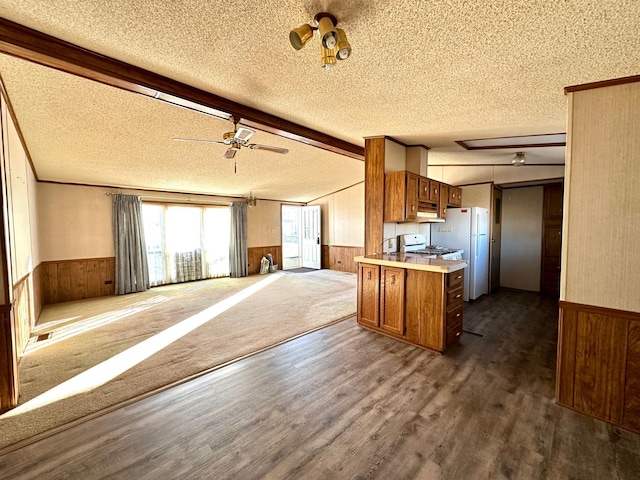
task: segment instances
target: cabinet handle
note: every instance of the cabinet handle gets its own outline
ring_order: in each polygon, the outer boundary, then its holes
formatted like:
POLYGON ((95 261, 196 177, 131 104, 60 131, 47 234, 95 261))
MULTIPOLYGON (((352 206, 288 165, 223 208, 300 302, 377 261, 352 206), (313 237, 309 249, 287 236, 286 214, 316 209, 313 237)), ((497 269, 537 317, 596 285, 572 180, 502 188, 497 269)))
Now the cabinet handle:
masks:
POLYGON ((458 296, 457 294, 455 298, 460 298, 461 296, 459 293, 458 296))
POLYGON ((457 332, 456 335, 456 336, 460 336, 461 332, 457 332))
POLYGON ((394 284, 395 282, 395 275, 391 275, 390 280, 390 284, 394 284))
POLYGON ((434 190, 435 194, 438 194, 438 189, 437 188, 434 190))
POLYGON ((459 275, 455 278, 457 279, 461 279, 462 277, 462 275, 459 275))
POLYGON ((460 317, 460 315, 462 314, 458 313, 457 312, 456 317, 460 317))
POLYGON ((370 280, 371 280, 371 271, 368 271, 367 274, 367 279, 370 280))

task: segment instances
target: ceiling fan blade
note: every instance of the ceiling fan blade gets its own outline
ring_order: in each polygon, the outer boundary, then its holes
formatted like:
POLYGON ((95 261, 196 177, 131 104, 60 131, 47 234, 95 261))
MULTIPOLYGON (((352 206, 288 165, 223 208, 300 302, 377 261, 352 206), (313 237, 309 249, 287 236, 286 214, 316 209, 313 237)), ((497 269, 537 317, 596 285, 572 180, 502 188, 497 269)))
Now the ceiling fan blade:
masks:
POLYGON ((230 148, 228 149, 227 149, 225 153, 222 157, 224 159, 232 159, 235 157, 237 150, 238 149, 230 148))
POLYGON ((244 143, 249 140, 249 138, 256 132, 248 128, 239 127, 234 135, 234 139, 240 143, 244 143))
POLYGON ((253 149, 269 151, 275 153, 285 154, 289 152, 289 150, 285 148, 259 144, 251 144, 246 146, 250 147, 249 148, 253 149))
POLYGON ((174 142, 175 141, 198 142, 218 144, 224 144, 224 142, 220 141, 209 140, 203 139, 180 138, 173 138, 174 142))

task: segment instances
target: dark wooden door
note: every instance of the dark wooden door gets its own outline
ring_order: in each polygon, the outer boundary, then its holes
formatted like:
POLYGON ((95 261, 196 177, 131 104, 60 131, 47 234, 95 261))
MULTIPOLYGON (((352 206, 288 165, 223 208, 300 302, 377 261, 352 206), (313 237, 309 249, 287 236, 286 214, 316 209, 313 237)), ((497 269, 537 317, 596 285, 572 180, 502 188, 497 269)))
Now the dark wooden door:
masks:
POLYGON ((559 298, 561 249, 562 241, 562 217, 563 183, 544 185, 543 224, 543 235, 541 285, 540 290, 543 295, 559 298))
POLYGON ((490 258, 490 291, 495 292, 500 286, 501 236, 502 197, 502 190, 494 185, 492 194, 493 206, 491 213, 491 235, 490 258))

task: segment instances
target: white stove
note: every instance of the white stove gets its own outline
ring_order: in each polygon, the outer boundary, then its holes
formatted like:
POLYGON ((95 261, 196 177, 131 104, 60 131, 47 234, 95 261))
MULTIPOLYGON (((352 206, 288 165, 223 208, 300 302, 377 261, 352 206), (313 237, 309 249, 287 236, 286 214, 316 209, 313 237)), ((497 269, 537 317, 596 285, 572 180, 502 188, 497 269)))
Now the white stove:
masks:
POLYGON ((427 245, 427 239, 425 235, 421 234, 407 234, 398 236, 398 241, 400 252, 421 254, 431 258, 437 258, 447 260, 461 260, 462 258, 463 250, 459 250, 435 245, 427 245))

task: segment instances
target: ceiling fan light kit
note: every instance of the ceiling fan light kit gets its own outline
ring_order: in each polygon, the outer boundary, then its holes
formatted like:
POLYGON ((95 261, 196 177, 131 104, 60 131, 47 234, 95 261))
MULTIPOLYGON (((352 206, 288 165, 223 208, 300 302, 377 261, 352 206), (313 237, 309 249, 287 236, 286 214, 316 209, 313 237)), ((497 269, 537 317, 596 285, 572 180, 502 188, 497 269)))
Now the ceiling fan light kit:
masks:
POLYGON ((293 29, 289 35, 290 42, 294 49, 299 50, 303 48, 311 39, 315 30, 318 30, 321 38, 321 67, 328 68, 336 64, 336 60, 346 60, 352 54, 352 48, 343 29, 336 28, 337 22, 336 17, 328 13, 322 12, 317 14, 314 18, 316 26, 305 24, 293 29))
POLYGON ((187 138, 173 138, 173 140, 178 141, 199 142, 221 144, 229 146, 221 158, 226 159, 233 159, 238 151, 243 147, 247 147, 254 150, 263 150, 275 153, 284 154, 288 153, 288 149, 279 147, 259 144, 249 144, 248 142, 255 132, 254 130, 243 127, 238 128, 238 121, 232 116, 230 120, 234 122, 234 131, 224 133, 222 137, 222 141, 187 138))

